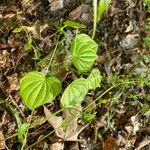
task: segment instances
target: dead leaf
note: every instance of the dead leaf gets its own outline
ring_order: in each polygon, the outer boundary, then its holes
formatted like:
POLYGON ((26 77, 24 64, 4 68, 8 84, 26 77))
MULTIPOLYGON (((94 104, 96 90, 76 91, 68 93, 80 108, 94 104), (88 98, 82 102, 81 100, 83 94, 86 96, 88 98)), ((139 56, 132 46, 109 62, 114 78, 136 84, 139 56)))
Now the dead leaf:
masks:
POLYGON ((79 150, 79 146, 78 142, 72 142, 71 145, 70 145, 66 148, 69 150, 79 150))
POLYGON ((80 115, 81 108, 78 109, 80 110, 72 110, 74 109, 68 110, 64 110, 64 118, 67 118, 68 124, 67 123, 67 128, 65 134, 64 140, 67 141, 78 141, 78 136, 82 131, 82 130, 86 128, 88 124, 84 126, 79 126, 77 122, 80 115))
POLYGON ((12 46, 8 44, 6 44, 0 43, 0 49, 5 49, 12 48, 12 46))
POLYGON ((50 146, 50 150, 64 150, 64 143, 57 142, 55 143, 50 146))
POLYGON ((9 59, 10 55, 7 51, 8 50, 2 50, 4 51, 0 52, 0 70, 2 70, 10 67, 11 66, 10 63, 10 59, 9 61, 10 57, 9 59))
POLYGON ((63 8, 63 0, 48 0, 50 4, 50 10, 52 11, 56 11, 62 8, 63 8))
POLYGON ((57 136, 63 139, 64 138, 64 134, 65 134, 62 127, 61 128, 63 121, 62 117, 57 117, 57 116, 52 114, 51 111, 48 110, 47 107, 44 106, 44 110, 45 116, 46 116, 48 121, 52 126, 54 129, 57 136))
POLYGON ((110 135, 109 135, 104 142, 103 146, 103 150, 119 150, 119 148, 117 144, 115 139, 110 135))
POLYGON ((10 75, 12 76, 7 76, 7 78, 9 86, 9 93, 11 93, 13 91, 18 91, 19 89, 18 75, 16 73, 14 74, 10 75))
POLYGON ((40 30, 40 25, 38 21, 32 26, 24 26, 24 27, 27 31, 32 33, 33 37, 36 39, 41 39, 40 30))
POLYGON ((138 148, 136 148, 136 150, 140 150, 145 147, 145 146, 150 145, 150 139, 146 139, 144 140, 140 143, 140 144, 138 148))
POLYGON ((77 122, 78 120, 79 115, 77 114, 81 111, 73 110, 64 110, 64 114, 65 114, 64 118, 67 118, 67 125, 66 130, 65 132, 62 126, 64 120, 59 116, 60 117, 53 115, 44 105, 44 112, 46 116, 49 123, 51 124, 54 129, 57 136, 61 138, 65 141, 79 141, 78 138, 78 136, 85 127, 87 127, 88 124, 84 126, 79 126, 77 122))
POLYGON ((89 5, 83 3, 83 4, 80 5, 72 11, 69 15, 69 19, 74 20, 78 20, 84 23, 90 23, 91 21, 91 17, 90 12, 91 10, 89 5))
POLYGON ((5 148, 5 141, 4 136, 1 130, 0 131, 0 150, 6 149, 5 148))

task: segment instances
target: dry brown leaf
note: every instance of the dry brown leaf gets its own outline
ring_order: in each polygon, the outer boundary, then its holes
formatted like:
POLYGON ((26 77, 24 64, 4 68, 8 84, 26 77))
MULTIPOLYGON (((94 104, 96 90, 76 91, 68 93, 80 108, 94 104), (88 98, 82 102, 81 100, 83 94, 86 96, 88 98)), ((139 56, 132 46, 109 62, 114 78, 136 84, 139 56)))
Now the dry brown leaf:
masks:
POLYGON ((11 66, 10 63, 9 56, 11 55, 6 51, 8 50, 2 50, 4 51, 0 52, 0 71, 4 69, 9 68, 11 66))
POLYGON ((74 20, 78 20, 84 23, 90 23, 91 21, 91 16, 90 12, 91 10, 89 5, 83 3, 83 4, 80 5, 71 12, 70 11, 69 18, 69 19, 74 20))
POLYGON ((48 121, 52 126, 54 129, 57 136, 63 139, 64 137, 64 132, 62 126, 61 128, 63 121, 62 117, 58 117, 58 116, 52 114, 50 110, 46 109, 48 108, 44 106, 44 110, 45 116, 46 116, 48 121))
POLYGON ((136 150, 140 150, 145 147, 145 146, 150 145, 150 139, 146 139, 144 140, 140 143, 140 144, 138 148, 136 148, 136 150))
POLYGON ((82 131, 88 124, 84 126, 79 126, 77 122, 80 115, 81 108, 78 109, 80 110, 64 110, 64 118, 65 118, 69 119, 66 121, 68 121, 67 128, 65 134, 64 140, 67 141, 78 141, 78 136, 82 131))
POLYGON ((104 142, 103 146, 103 150, 119 150, 119 148, 117 144, 115 139, 114 139, 110 134, 104 142))
POLYGON ((50 10, 52 11, 56 11, 62 8, 63 8, 63 0, 48 0, 50 4, 50 10))
POLYGON ((64 131, 62 125, 63 121, 62 117, 58 116, 60 117, 53 115, 44 105, 44 112, 46 116, 48 121, 52 126, 54 129, 57 136, 61 138, 65 141, 79 141, 78 138, 78 136, 81 132, 87 125, 83 126, 79 126, 77 123, 78 117, 79 117, 78 113, 81 111, 71 110, 71 113, 70 110, 64 110, 64 114, 65 114, 64 118, 67 118, 67 126, 66 131, 64 131))
POLYGON ((12 46, 8 44, 6 44, 0 43, 0 49, 5 49, 12 48, 12 46))
POLYGON ((1 130, 0 131, 0 150, 6 149, 5 148, 5 141, 4 136, 1 130))
POLYGON ((7 78, 9 86, 9 93, 11 93, 13 91, 18 91, 19 89, 18 75, 16 73, 14 74, 10 75, 12 76, 7 76, 7 78))
POLYGON ((24 27, 27 31, 32 33, 33 37, 36 39, 41 39, 40 31, 40 27, 39 22, 37 22, 32 26, 24 26, 24 27))
POLYGON ((50 146, 50 150, 64 150, 64 143, 61 143, 57 142, 55 143, 50 146))

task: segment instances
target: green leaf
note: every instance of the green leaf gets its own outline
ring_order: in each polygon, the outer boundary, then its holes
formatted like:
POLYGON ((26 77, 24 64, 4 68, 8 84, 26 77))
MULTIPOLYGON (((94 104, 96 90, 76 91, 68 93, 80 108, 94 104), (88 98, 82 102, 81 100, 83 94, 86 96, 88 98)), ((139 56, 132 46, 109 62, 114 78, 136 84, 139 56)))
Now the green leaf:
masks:
POLYGON ((89 112, 85 112, 84 114, 83 112, 83 120, 87 121, 91 121, 95 119, 96 115, 93 113, 89 112))
POLYGON ((68 20, 64 22, 64 26, 65 24, 66 26, 78 29, 81 28, 85 28, 87 27, 83 24, 73 21, 68 20))
POLYGON ((75 80, 69 85, 68 86, 65 90, 62 96, 61 101, 62 106, 66 108, 73 108, 78 107, 82 104, 81 103, 84 99, 84 98, 86 95, 88 91, 88 89, 86 85, 86 79, 82 78, 75 80))
POLYGON ((32 44, 28 43, 27 42, 24 46, 24 50, 26 51, 30 51, 32 48, 32 44))
POLYGON ((150 37, 145 37, 144 40, 145 45, 148 47, 150 47, 150 37))
POLYGON ((7 104, 8 110, 10 110, 10 112, 11 112, 13 117, 15 117, 16 122, 18 129, 17 133, 19 142, 22 143, 23 143, 24 138, 27 130, 29 126, 29 124, 25 123, 23 124, 20 117, 19 118, 19 114, 16 109, 15 109, 10 105, 8 104, 10 103, 7 104))
POLYGON ((24 50, 26 51, 30 51, 32 48, 33 47, 32 42, 32 37, 30 36, 29 35, 27 43, 24 45, 24 50))
POLYGON ((94 63, 97 57, 97 56, 96 52, 97 54, 98 47, 97 43, 94 42, 88 35, 84 34, 77 34, 72 43, 71 48, 72 61, 75 67, 81 72, 85 72, 89 70, 90 70, 94 63))
POLYGON ((18 27, 14 29, 13 32, 14 33, 18 33, 22 31, 22 27, 18 27))
POLYGON ((33 110, 42 105, 50 102, 54 99, 61 90, 61 83, 56 77, 52 77, 46 78, 44 74, 43 73, 34 71, 35 72, 30 72, 25 75, 20 81, 20 94, 22 98, 24 103, 29 109, 33 110))
POLYGON ((93 69, 89 76, 88 75, 87 81, 87 85, 89 89, 94 89, 94 90, 98 87, 100 87, 100 85, 102 77, 100 74, 100 71, 97 69, 93 69))
POLYGON ((149 10, 150 8, 150 0, 144 0, 144 4, 148 7, 149 10))
POLYGON ((61 84, 60 80, 55 77, 51 77, 47 78, 47 80, 52 87, 53 92, 52 90, 52 92, 54 97, 55 97, 60 93, 61 89, 61 84))
POLYGON ((99 22, 101 18, 105 11, 107 11, 111 2, 111 0, 100 0, 98 6, 98 12, 97 17, 98 15, 98 20, 99 22))

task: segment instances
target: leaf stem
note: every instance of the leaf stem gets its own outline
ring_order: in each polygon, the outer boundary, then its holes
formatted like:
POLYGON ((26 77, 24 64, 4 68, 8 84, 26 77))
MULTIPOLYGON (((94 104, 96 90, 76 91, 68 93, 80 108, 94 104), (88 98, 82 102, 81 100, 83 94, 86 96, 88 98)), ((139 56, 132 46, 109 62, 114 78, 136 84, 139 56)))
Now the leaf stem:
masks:
POLYGON ((92 39, 94 39, 96 33, 97 25, 97 0, 93 0, 93 28, 92 39))

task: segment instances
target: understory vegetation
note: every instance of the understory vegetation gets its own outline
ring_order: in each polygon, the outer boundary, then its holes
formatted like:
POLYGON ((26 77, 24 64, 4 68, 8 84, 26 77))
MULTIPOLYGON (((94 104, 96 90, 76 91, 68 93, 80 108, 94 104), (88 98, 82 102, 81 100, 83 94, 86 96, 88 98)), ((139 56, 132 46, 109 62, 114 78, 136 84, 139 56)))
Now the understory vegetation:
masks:
POLYGON ((24 0, 17 2, 14 0, 2 0, 0 3, 0 115, 0 149, 16 149, 20 150, 33 149, 38 150, 42 149, 47 150, 124 150, 132 149, 139 150, 150 150, 150 42, 150 0, 127 0, 123 1, 111 0, 92 0, 74 1, 57 0, 53 1, 49 0, 24 0))

